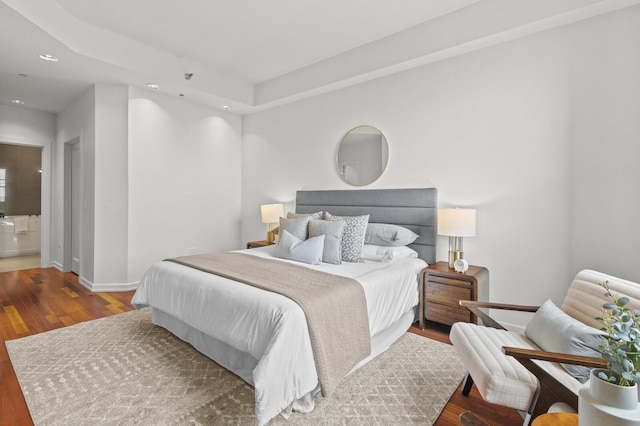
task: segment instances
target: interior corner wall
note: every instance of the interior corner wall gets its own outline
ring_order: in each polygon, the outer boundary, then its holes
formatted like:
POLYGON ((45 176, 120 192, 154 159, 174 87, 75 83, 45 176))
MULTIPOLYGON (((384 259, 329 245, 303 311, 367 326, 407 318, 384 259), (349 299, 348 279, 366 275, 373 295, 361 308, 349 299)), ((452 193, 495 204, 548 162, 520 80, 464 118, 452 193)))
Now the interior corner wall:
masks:
POLYGON ((128 171, 129 181, 128 208, 128 280, 135 283, 152 264, 165 258, 197 253, 243 248, 240 242, 241 174, 241 117, 229 112, 206 107, 184 100, 141 89, 129 87, 128 171))
POLYGON ((95 88, 95 192, 94 276, 92 287, 103 289, 133 288, 133 284, 127 282, 128 261, 128 85, 111 85, 97 84, 95 88))
POLYGON ((582 34, 575 34, 570 53, 572 57, 572 80, 571 167, 572 188, 571 199, 571 266, 573 270, 594 269, 640 283, 640 270, 637 265, 640 254, 640 169, 640 66, 640 5, 599 19, 589 20, 581 25, 582 34))
POLYGON ((42 237, 41 250, 41 265, 48 268, 51 263, 51 242, 50 238, 52 167, 52 153, 56 136, 56 116, 50 113, 12 106, 0 105, 0 142, 22 145, 42 147, 41 202, 41 233, 42 237))
MULTIPOLYGON (((638 38, 638 7, 597 17, 280 107, 243 117, 242 196, 242 241, 262 239, 266 230, 259 217, 259 204, 279 202, 293 210, 296 189, 353 189, 340 180, 334 162, 338 142, 347 130, 366 123, 383 131, 390 145, 389 163, 381 179, 366 188, 438 187, 440 207, 472 207, 478 209, 477 237, 464 239, 464 253, 470 263, 486 266, 491 272, 490 298, 498 302, 538 304, 549 298, 560 304, 578 265, 588 265, 595 255, 587 255, 588 248, 577 249, 575 242, 590 231, 588 224, 598 213, 582 215, 577 211, 603 198, 610 211, 596 223, 606 229, 619 217, 636 223, 628 228, 637 230, 637 219, 625 217, 638 211, 637 196, 619 186, 625 181, 637 190, 637 168, 618 172, 619 178, 609 173, 584 177, 584 169, 575 162, 608 160, 611 173, 625 151, 638 154, 637 126, 630 123, 637 116, 638 92, 622 90, 630 84, 613 83, 617 94, 608 96, 604 87, 592 88, 593 81, 615 82, 620 72, 623 76, 639 75, 635 55, 628 50, 638 38), (612 153, 599 157, 609 124, 622 126, 614 134, 622 135, 612 153), (625 60, 600 63, 603 48, 623 55, 625 60), (576 109, 576 101, 593 99, 603 103, 592 110, 589 102, 576 109), (582 144, 574 139, 604 125, 582 144), (620 217, 614 208, 618 205, 634 208, 620 217), (599 190, 595 197, 588 198, 595 180, 599 190), (629 72, 621 70, 631 61, 635 64, 629 72), (590 51, 592 43, 599 38, 597 51, 590 51), (622 52, 615 45, 626 38, 622 52), (581 73, 580 82, 571 82, 581 73), (609 111, 609 103, 619 104, 609 111), (580 52, 591 52, 581 59, 580 52), (631 106, 629 113, 619 111, 631 106), (621 201, 630 196, 634 202, 621 201)), ((637 234, 616 235, 625 241, 622 246, 630 249, 637 246, 637 234)), ((618 253, 620 263, 634 264, 638 251, 618 253)), ((446 260, 447 237, 439 237, 437 259, 446 260)), ((514 324, 526 323, 526 318, 495 313, 497 318, 514 324)), ((614 240, 597 229, 607 252, 614 240)))

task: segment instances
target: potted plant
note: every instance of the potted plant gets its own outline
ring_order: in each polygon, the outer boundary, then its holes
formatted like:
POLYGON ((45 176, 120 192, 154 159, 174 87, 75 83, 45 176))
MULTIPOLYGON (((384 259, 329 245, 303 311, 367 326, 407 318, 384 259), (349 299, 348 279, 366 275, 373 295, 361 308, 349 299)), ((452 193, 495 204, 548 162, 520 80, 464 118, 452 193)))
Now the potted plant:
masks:
POLYGON ((603 316, 597 319, 603 322, 602 330, 606 333, 603 343, 599 347, 602 357, 608 364, 607 370, 599 370, 596 375, 601 379, 622 386, 633 386, 640 381, 640 311, 627 308, 629 297, 617 297, 612 294, 607 281, 600 284, 605 290, 605 295, 612 301, 603 304, 603 316))
POLYGON ((629 309, 626 305, 630 302, 628 297, 616 297, 610 290, 609 283, 606 281, 600 284, 605 290, 605 295, 610 301, 603 304, 602 317, 596 318, 605 325, 601 328, 605 333, 603 337, 603 343, 598 346, 602 357, 608 364, 607 369, 595 369, 591 371, 590 392, 595 398, 608 405, 623 409, 636 409, 638 405, 637 383, 640 382, 640 311, 629 309))

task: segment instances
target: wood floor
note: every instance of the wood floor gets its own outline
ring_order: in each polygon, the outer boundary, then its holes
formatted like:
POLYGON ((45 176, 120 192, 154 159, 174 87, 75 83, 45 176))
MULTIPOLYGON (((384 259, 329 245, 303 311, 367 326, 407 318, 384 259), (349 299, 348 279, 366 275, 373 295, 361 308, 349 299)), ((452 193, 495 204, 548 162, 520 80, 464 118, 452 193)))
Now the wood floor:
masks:
MULTIPOLYGON (((78 283, 78 277, 71 273, 63 273, 54 268, 41 269, 37 268, 12 272, 0 272, 0 426, 11 425, 33 425, 32 421, 7 353, 4 341, 39 333, 81 322, 108 316, 132 310, 130 302, 133 292, 92 293, 78 283)), ((437 426, 459 425, 458 416, 468 410, 473 411, 491 425, 522 425, 521 416, 515 411, 485 403, 474 388, 469 397, 462 396, 459 389, 454 394, 436 422, 437 426)), ((411 331, 430 338, 449 343, 447 327, 430 324, 426 331, 412 327, 411 331)))

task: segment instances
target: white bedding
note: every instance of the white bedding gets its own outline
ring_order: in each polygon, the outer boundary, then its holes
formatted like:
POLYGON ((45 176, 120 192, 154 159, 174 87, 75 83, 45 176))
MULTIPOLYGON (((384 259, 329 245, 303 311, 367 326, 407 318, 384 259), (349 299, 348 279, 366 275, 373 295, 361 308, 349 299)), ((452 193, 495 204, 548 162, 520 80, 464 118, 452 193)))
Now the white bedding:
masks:
MULTIPOLYGON (((298 305, 286 297, 172 262, 160 262, 150 268, 143 277, 131 303, 136 307, 151 306, 173 316, 213 338, 219 340, 240 351, 250 354, 256 361, 251 375, 240 375, 256 389, 256 414, 260 425, 264 424, 297 400, 317 388, 318 381, 304 313, 298 305)), ((353 278, 362 284, 366 297, 371 337, 380 333, 417 305, 419 273, 427 264, 416 257, 387 263, 378 262, 308 265, 274 257, 275 245, 251 250, 241 250, 247 254, 274 259, 353 278)))

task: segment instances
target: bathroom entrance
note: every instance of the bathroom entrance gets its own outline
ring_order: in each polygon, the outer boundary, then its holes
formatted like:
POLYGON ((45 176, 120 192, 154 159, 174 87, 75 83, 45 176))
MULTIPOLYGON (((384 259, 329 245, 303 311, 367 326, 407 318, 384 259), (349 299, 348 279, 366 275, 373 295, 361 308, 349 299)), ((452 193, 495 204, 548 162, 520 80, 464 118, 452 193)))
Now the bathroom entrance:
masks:
POLYGON ((0 143, 0 272, 41 267, 41 226, 42 148, 38 147, 4 143, 0 143))

